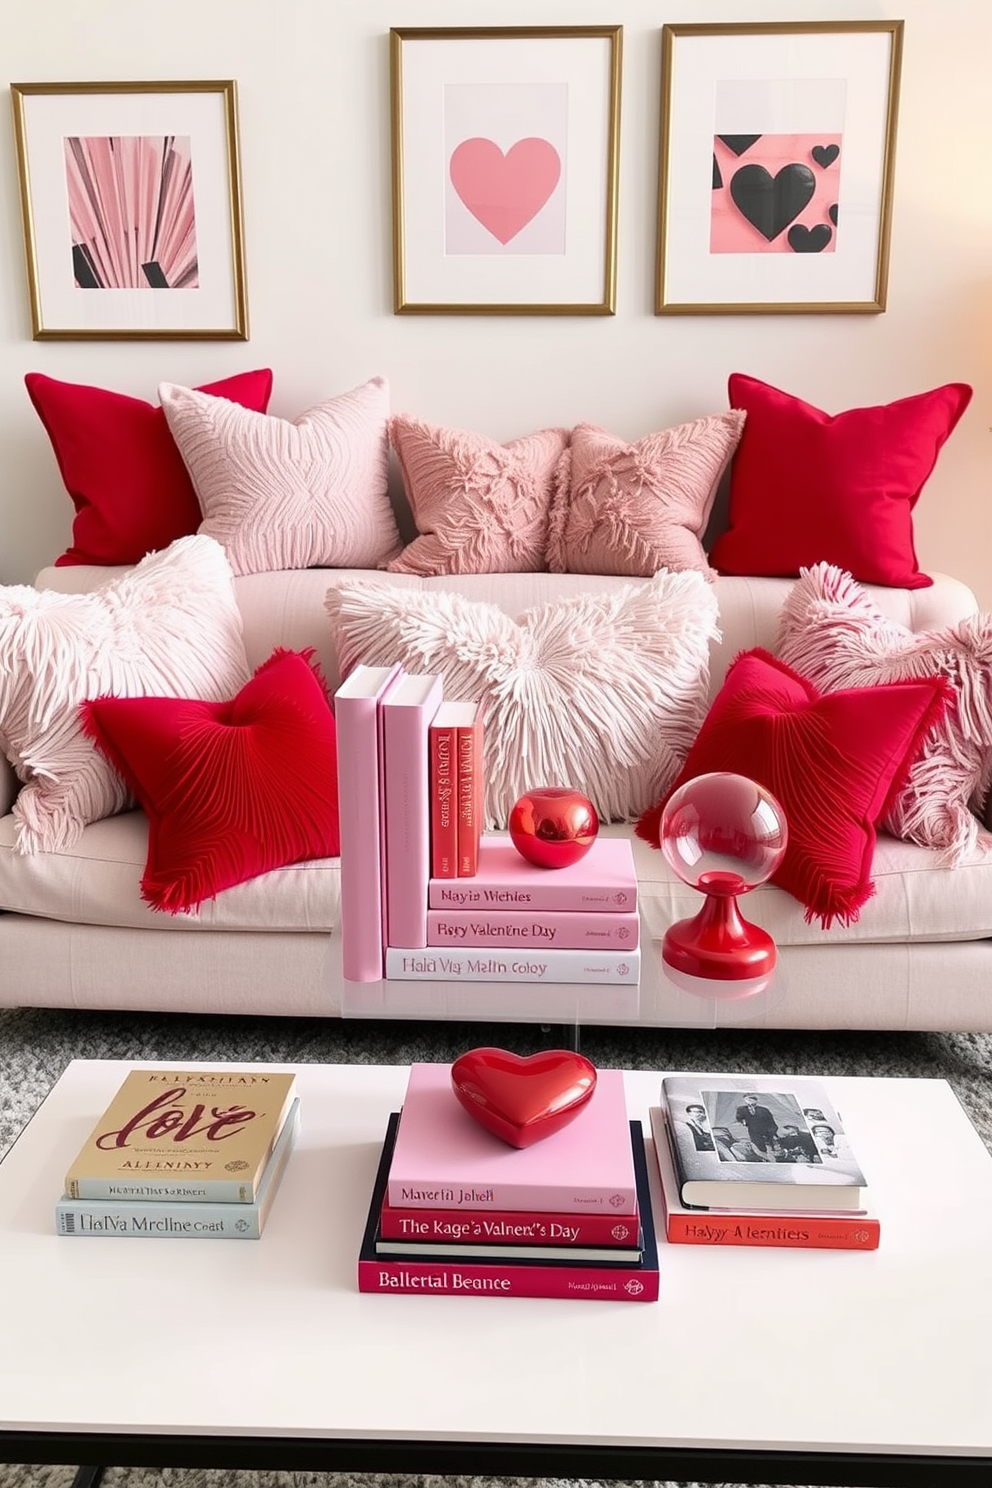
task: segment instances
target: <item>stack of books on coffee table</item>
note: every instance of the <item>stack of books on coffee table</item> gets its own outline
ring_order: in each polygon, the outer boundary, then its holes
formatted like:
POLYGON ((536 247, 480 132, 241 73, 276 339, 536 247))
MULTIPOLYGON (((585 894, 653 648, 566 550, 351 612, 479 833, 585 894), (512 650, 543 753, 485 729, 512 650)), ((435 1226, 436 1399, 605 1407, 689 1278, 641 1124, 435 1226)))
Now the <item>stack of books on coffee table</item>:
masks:
POLYGON ((658 1262, 641 1123, 628 1121, 622 1071, 600 1070, 592 1098, 566 1127, 526 1148, 514 1148, 483 1128, 459 1103, 452 1088, 450 1064, 413 1064, 402 1109, 390 1116, 358 1262, 358 1288, 364 1292, 428 1293, 466 1296, 545 1297, 648 1302, 658 1298, 658 1262))
POLYGON ((870 1200, 867 1181, 842 1120, 823 1082, 807 1076, 667 1075, 662 1082, 660 1105, 651 1108, 650 1121, 663 1201, 665 1232, 668 1242, 689 1244, 872 1250, 879 1246, 880 1226, 870 1200))
POLYGON ((73 1237, 111 1236, 149 1238, 258 1239, 261 1235, 300 1128, 300 1106, 294 1074, 275 1072, 231 1069, 132 1070, 67 1169, 64 1192, 56 1204, 56 1233, 73 1237))

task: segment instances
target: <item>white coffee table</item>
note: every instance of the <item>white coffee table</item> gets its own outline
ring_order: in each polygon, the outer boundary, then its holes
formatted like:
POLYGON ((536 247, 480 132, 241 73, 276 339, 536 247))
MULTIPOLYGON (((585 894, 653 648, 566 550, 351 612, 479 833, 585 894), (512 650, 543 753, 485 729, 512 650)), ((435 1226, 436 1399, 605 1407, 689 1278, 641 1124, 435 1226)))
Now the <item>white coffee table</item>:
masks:
MULTIPOLYGON (((58 1238, 52 1210, 66 1164, 131 1065, 100 1061, 72 1063, 0 1167, 0 1461, 643 1479, 858 1484, 989 1483, 992 1465, 992 1162, 945 1081, 847 1078, 829 1082, 869 1176, 882 1225, 882 1247, 875 1253, 661 1247, 661 1300, 656 1304, 358 1294, 355 1261, 386 1117, 403 1100, 406 1067, 297 1065, 304 1127, 261 1242, 58 1238)), ((629 1112, 645 1121, 662 1075, 627 1073, 629 1112)))

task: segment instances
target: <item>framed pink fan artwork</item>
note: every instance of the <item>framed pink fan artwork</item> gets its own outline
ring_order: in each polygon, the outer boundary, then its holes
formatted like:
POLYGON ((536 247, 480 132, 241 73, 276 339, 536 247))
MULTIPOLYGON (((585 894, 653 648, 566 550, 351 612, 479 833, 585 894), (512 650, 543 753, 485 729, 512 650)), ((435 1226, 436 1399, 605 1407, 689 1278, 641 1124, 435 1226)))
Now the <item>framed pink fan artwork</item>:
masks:
POLYGON ((622 27, 396 28, 390 31, 394 274, 394 311, 399 314, 614 314, 615 305, 617 183, 622 27))
POLYGON ((903 21, 888 20, 665 25, 662 32, 662 100, 655 313, 878 313, 885 309, 903 21))
POLYGON ((235 82, 11 84, 33 334, 35 339, 248 339, 235 82))

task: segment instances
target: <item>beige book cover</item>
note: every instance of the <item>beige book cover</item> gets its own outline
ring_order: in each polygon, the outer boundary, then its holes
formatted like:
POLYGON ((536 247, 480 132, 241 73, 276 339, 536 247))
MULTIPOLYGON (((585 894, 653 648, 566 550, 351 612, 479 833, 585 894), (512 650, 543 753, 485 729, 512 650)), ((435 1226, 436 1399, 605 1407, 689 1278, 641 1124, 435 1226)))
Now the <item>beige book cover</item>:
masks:
POLYGON ((216 1070, 131 1070, 67 1171, 64 1193, 70 1198, 206 1200, 253 1203, 267 1161, 288 1114, 295 1094, 295 1075, 287 1073, 232 1069, 216 1070))

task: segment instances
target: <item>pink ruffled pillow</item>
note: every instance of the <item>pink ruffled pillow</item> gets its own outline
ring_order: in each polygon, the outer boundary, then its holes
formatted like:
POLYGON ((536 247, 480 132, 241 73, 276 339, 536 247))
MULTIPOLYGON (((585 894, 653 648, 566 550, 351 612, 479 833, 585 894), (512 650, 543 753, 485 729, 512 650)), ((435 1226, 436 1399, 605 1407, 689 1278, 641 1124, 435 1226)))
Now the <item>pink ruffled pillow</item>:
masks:
POLYGON ((802 569, 783 606, 776 649, 781 658, 825 692, 940 676, 950 683, 954 694, 943 718, 931 728, 921 753, 881 822, 897 838, 939 850, 948 866, 958 862, 975 848, 981 814, 992 781, 992 616, 978 615, 938 630, 914 632, 887 618, 847 570, 825 563, 802 569))
POLYGON ((387 490, 389 389, 385 378, 375 377, 350 392, 322 401, 292 421, 252 411, 231 402, 173 384, 161 384, 158 394, 173 438, 189 472, 204 516, 198 530, 223 544, 235 575, 313 567, 374 568, 402 547, 387 490))
POLYGON ((389 436, 400 465, 406 494, 419 534, 397 557, 380 566, 390 571, 425 576, 544 570, 548 520, 557 467, 568 444, 568 430, 553 427, 501 444, 481 434, 441 427, 402 414, 390 419, 389 436))
POLYGON ((721 476, 738 445, 746 416, 735 409, 648 435, 631 444, 587 423, 574 428, 570 436, 570 477, 560 480, 549 519, 548 564, 551 571, 648 577, 663 568, 675 571, 695 570, 714 578, 701 544, 721 476))

